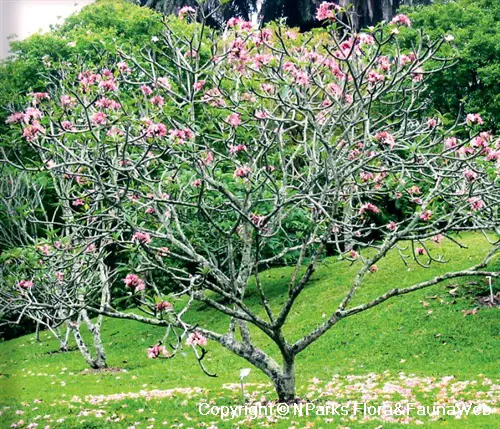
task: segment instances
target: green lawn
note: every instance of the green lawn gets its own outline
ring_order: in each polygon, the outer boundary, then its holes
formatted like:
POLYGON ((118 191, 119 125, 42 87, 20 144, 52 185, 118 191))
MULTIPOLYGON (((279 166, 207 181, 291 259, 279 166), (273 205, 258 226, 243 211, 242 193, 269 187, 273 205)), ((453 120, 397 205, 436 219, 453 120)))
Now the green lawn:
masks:
MULTIPOLYGON (((363 416, 301 417, 292 416, 286 419, 260 419, 259 423, 241 418, 223 421, 215 416, 200 416, 196 404, 210 401, 218 405, 241 404, 238 373, 249 364, 210 342, 207 368, 217 373, 218 378, 209 378, 202 373, 190 352, 168 360, 149 360, 145 349, 163 336, 163 329, 128 321, 107 319, 102 327, 110 366, 118 370, 99 373, 88 371, 78 351, 57 354, 57 343, 44 331, 41 344, 31 335, 0 344, 0 429, 22 420, 18 427, 57 428, 141 428, 255 427, 259 424, 280 428, 323 427, 376 428, 409 427, 400 419, 396 422, 369 419, 363 420, 363 416)), ((477 306, 471 298, 449 296, 449 285, 441 285, 409 295, 393 299, 377 308, 344 320, 297 358, 298 395, 320 405, 332 401, 342 404, 352 401, 366 401, 374 404, 405 399, 426 405, 473 401, 492 405, 498 402, 499 381, 498 377, 499 327, 498 309, 480 308, 477 314, 464 316, 463 311, 477 306)), ((446 265, 433 264, 428 270, 412 264, 405 268, 397 252, 393 252, 379 264, 380 271, 370 275, 369 281, 355 301, 359 303, 392 287, 409 285, 445 271, 466 268, 479 261, 488 249, 483 236, 467 234, 461 238, 469 249, 460 249, 449 242, 439 245, 439 251, 451 261, 446 265)), ((286 330, 291 341, 315 327, 338 303, 357 270, 357 266, 328 257, 321 265, 310 284, 296 303, 286 330)), ((495 428, 500 426, 499 414, 486 416, 441 417, 434 421, 426 417, 413 416, 409 426, 441 428, 495 428)), ((290 268, 279 268, 264 273, 265 288, 276 304, 282 303, 290 268)), ((254 368, 246 380, 250 400, 275 399, 274 393, 265 376, 254 368)), ((201 306, 192 319, 199 324, 225 329, 225 318, 201 306)), ((247 297, 248 305, 257 305, 258 301, 255 291, 251 289, 247 297)), ((255 333, 259 345, 275 353, 265 339, 255 333)))

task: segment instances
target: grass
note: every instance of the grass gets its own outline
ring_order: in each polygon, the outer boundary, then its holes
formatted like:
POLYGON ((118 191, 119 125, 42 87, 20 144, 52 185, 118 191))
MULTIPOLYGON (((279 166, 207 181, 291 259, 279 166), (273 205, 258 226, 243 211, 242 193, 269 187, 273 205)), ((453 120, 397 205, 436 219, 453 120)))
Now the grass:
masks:
MULTIPOLYGON (((253 427, 257 423, 240 418, 229 421, 213 416, 200 416, 196 404, 211 401, 218 405, 241 404, 238 375, 241 368, 248 367, 248 363, 210 342, 207 367, 218 374, 218 378, 209 378, 202 373, 190 352, 170 360, 148 360, 145 349, 163 336, 163 329, 134 322, 107 319, 102 328, 109 366, 121 371, 89 372, 78 351, 57 354, 57 343, 45 331, 39 344, 33 334, 0 344, 0 427, 4 429, 23 419, 22 428, 34 423, 40 428, 113 428, 208 427, 253 427), (139 396, 96 396, 132 392, 139 396)), ((459 400, 492 403, 496 402, 499 341, 498 308, 482 308, 473 316, 462 313, 477 306, 470 298, 449 296, 450 284, 441 285, 393 299, 376 308, 342 321, 297 358, 297 383, 299 396, 323 403, 328 400, 339 402, 369 400, 372 404, 409 398, 426 405, 438 402, 459 400)), ((371 275, 355 301, 360 303, 392 287, 409 285, 446 271, 466 268, 478 262, 487 251, 486 241, 481 235, 466 234, 461 237, 469 249, 459 249, 449 241, 435 248, 451 261, 446 265, 434 264, 426 270, 413 263, 406 268, 396 252, 391 253, 379 265, 380 271, 371 275)), ((328 257, 315 273, 312 282, 297 301, 286 327, 287 339, 295 340, 317 326, 342 298, 358 268, 328 257)), ((408 426, 398 422, 339 417, 294 417, 274 421, 264 419, 258 423, 280 428, 303 427, 395 428, 408 426)), ((413 418, 409 424, 435 428, 495 428, 500 424, 497 415, 483 416, 468 415, 458 419, 448 416, 436 420, 413 418)), ((265 287, 276 308, 283 302, 291 269, 285 267, 264 272, 265 287)), ((275 397, 266 377, 254 368, 246 380, 248 395, 254 399, 275 397)), ((192 317, 193 322, 225 330, 227 319, 200 305, 192 317)), ((256 343, 276 355, 271 344, 255 331, 256 343)), ((259 297, 251 286, 246 302, 257 309, 259 297)))

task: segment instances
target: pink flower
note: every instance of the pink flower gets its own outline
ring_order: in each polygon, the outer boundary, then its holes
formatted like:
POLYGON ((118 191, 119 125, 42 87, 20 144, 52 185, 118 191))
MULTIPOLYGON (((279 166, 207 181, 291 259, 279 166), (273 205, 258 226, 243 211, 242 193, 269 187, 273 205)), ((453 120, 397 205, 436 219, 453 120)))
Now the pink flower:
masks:
POLYGON ((151 95, 153 91, 152 90, 149 86, 145 85, 142 85, 140 88, 142 92, 145 96, 147 96, 151 95))
POLYGON ((397 224, 393 221, 392 221, 387 225, 387 229, 388 229, 392 232, 396 231, 398 228, 397 224))
POLYGON ((252 171, 250 167, 246 166, 241 166, 237 168, 236 168, 233 175, 234 178, 245 178, 249 177, 252 171))
POLYGON ((423 72, 424 72, 423 68, 422 67, 418 67, 420 68, 415 69, 415 71, 411 73, 413 82, 419 82, 423 80, 424 76, 423 72))
POLYGON ((38 250, 38 251, 46 256, 50 255, 50 246, 47 244, 42 244, 38 246, 36 246, 36 250, 38 250))
POLYGON ((120 72, 126 74, 130 74, 131 72, 131 70, 128 65, 125 61, 120 61, 122 62, 117 63, 117 66, 120 72))
POLYGON ((151 243, 152 239, 149 233, 137 231, 137 232, 134 233, 132 237, 132 242, 142 243, 143 244, 147 244, 151 243))
POLYGON ((377 63, 378 63, 380 68, 385 71, 389 71, 391 69, 392 65, 388 57, 386 56, 381 56, 377 58, 377 63))
POLYGON ((173 129, 169 131, 169 135, 172 140, 176 143, 181 145, 186 143, 189 140, 194 140, 195 136, 194 132, 192 131, 188 128, 183 128, 185 129, 173 129))
POLYGON ((158 249, 158 256, 163 257, 167 257, 169 255, 170 251, 168 247, 162 247, 158 249))
POLYGON ((436 127, 437 125, 437 120, 434 118, 428 118, 427 121, 427 127, 431 129, 436 127))
POLYGON ((468 114, 466 118, 466 121, 468 125, 476 124, 483 125, 484 123, 484 121, 480 115, 476 113, 477 114, 468 114))
POLYGON ((300 86, 308 86, 309 84, 310 83, 308 74, 304 71, 299 71, 294 74, 295 82, 295 83, 300 86))
POLYGON ((83 206, 85 204, 83 200, 81 199, 77 199, 73 201, 72 204, 74 207, 83 206))
POLYGON ((479 197, 472 197, 468 199, 468 201, 470 204, 473 211, 477 211, 482 209, 486 206, 484 201, 479 197))
POLYGON ((193 49, 186 52, 185 57, 188 58, 197 58, 198 56, 198 52, 195 50, 193 49))
POLYGON ((30 125, 26 126, 23 131, 23 136, 26 140, 27 141, 32 141, 36 139, 40 133, 46 132, 45 131, 45 130, 38 121, 32 121, 34 122, 30 125))
POLYGON ((22 122, 24 119, 24 113, 20 112, 16 112, 8 116, 5 122, 7 124, 12 124, 22 122))
POLYGON ((407 16, 403 14, 398 14, 400 15, 396 15, 391 21, 392 24, 403 25, 410 27, 412 24, 411 20, 407 16))
POLYGON ((192 182, 192 186, 195 188, 197 188, 201 186, 202 184, 202 180, 200 179, 196 179, 192 182))
POLYGON ((395 140, 393 136, 389 133, 386 131, 383 131, 376 133, 375 138, 379 143, 388 145, 391 149, 393 148, 395 144, 395 140))
POLYGON ((421 191, 419 187, 415 185, 408 189, 408 192, 410 195, 421 194, 421 191))
POLYGON ((196 11, 193 7, 187 6, 185 6, 181 8, 178 13, 179 18, 183 19, 187 16, 189 15, 193 15, 197 12, 196 11))
POLYGON ((66 130, 67 131, 71 131, 76 129, 70 121, 63 121, 61 124, 62 129, 66 130))
POLYGON ((25 110, 24 115, 24 120, 27 124, 31 119, 41 119, 43 116, 43 114, 39 109, 31 107, 29 107, 25 110))
POLYGON ((213 152, 209 151, 207 151, 204 157, 202 162, 207 165, 213 164, 214 158, 213 152))
POLYGON ((385 80, 385 76, 382 74, 374 70, 371 70, 368 74, 368 81, 371 83, 383 82, 385 80))
POLYGON ((227 25, 229 28, 233 28, 237 26, 243 21, 241 18, 237 17, 232 17, 227 21, 227 25))
POLYGON ((17 283, 17 286, 22 288, 29 289, 33 287, 34 286, 34 282, 31 280, 22 280, 17 283))
POLYGON ((265 219, 265 217, 264 215, 260 215, 253 213, 252 213, 249 218, 254 225, 259 228, 263 226, 263 223, 265 219))
POLYGON ((454 137, 449 137, 444 140, 444 145, 446 149, 451 149, 455 147, 456 146, 458 142, 456 138, 454 137))
POLYGON ((156 305, 157 310, 161 311, 165 311, 170 309, 172 308, 172 304, 170 302, 164 301, 160 301, 162 302, 158 302, 156 305))
POLYGON ((28 94, 33 97, 33 101, 32 99, 34 105, 38 104, 40 101, 45 100, 49 100, 50 98, 49 94, 46 92, 36 92, 28 94))
POLYGON ((258 119, 263 120, 269 117, 269 116, 266 111, 262 110, 260 110, 255 112, 255 117, 258 119))
POLYGON ((359 34, 358 34, 357 38, 361 46, 366 45, 373 45, 375 44, 375 40, 373 36, 369 34, 365 33, 361 33, 359 34))
POLYGON ((156 137, 161 138, 166 136, 167 134, 167 126, 162 123, 153 123, 150 121, 147 122, 148 125, 145 131, 146 136, 149 137, 156 137))
POLYGON ((159 95, 158 95, 151 97, 149 101, 154 105, 159 106, 161 106, 160 107, 164 105, 164 101, 165 102, 163 97, 159 95))
POLYGON ((164 345, 155 345, 149 348, 148 347, 147 354, 148 358, 153 359, 160 357, 162 354, 165 358, 170 356, 170 354, 164 345))
POLYGON ((118 86, 114 78, 112 78, 105 80, 101 80, 98 85, 99 87, 100 88, 105 90, 106 91, 116 91, 118 88, 118 86))
POLYGON ((368 172, 362 171, 360 174, 360 180, 363 182, 367 182, 373 179, 374 178, 374 174, 370 172, 368 172))
POLYGON ((399 61, 400 65, 404 67, 405 66, 413 61, 412 57, 408 55, 402 54, 401 54, 399 58, 399 61))
POLYGON ((377 265, 372 265, 371 267, 370 265, 369 271, 372 273, 374 273, 378 271, 379 269, 377 265))
POLYGON ((361 206, 359 211, 359 215, 362 215, 367 212, 371 212, 377 214, 381 211, 378 208, 378 207, 371 203, 366 203, 361 206))
POLYGON ((466 169, 464 172, 464 176, 465 178, 468 182, 472 182, 476 180, 478 178, 479 174, 474 171, 470 169, 466 169))
POLYGON ((121 108, 121 104, 113 100, 102 97, 96 102, 96 106, 100 108, 106 109, 117 110, 121 108))
POLYGON ((234 127, 236 127, 240 125, 241 123, 241 118, 239 114, 237 113, 233 113, 226 118, 227 122, 234 127))
POLYGON ((335 13, 341 9, 337 4, 329 2, 322 2, 316 12, 316 19, 320 21, 327 20, 335 20, 335 13))
POLYGON ((424 221, 426 221, 430 220, 433 214, 431 210, 428 210, 426 211, 420 215, 420 219, 424 221))
POLYGON ((358 259, 359 255, 355 250, 351 250, 349 253, 349 257, 353 259, 358 259))
POLYGON ((171 89, 171 85, 169 79, 166 77, 160 77, 158 78, 157 79, 157 85, 165 89, 169 90, 171 89))
POLYGON ((440 234, 438 234, 434 236, 430 239, 437 244, 441 243, 441 241, 445 238, 444 235, 440 234))
POLYGON ((196 331, 193 331, 189 336, 186 341, 186 345, 189 346, 200 346, 202 347, 207 345, 207 339, 200 333, 196 331))
POLYGON ((229 149, 229 154, 231 155, 235 155, 239 153, 240 152, 246 152, 247 150, 247 149, 246 145, 240 144, 236 145, 231 145, 229 149))
POLYGON ((130 273, 126 275, 126 276, 122 281, 124 282, 126 286, 130 287, 134 287, 136 291, 140 291, 145 289, 145 283, 138 275, 130 273))
POLYGON ((97 112, 93 114, 90 119, 91 119, 92 124, 96 126, 105 124, 106 122, 107 116, 105 113, 101 112, 97 112))
POLYGON ((202 80, 195 82, 193 85, 194 90, 197 91, 201 90, 204 86, 206 83, 206 81, 205 80, 202 80))
POLYGON ((109 136, 114 137, 124 135, 124 131, 118 128, 113 126, 108 131, 106 135, 109 136))
POLYGON ((155 213, 155 209, 152 207, 148 207, 147 209, 146 207, 145 213, 148 214, 153 214, 155 213))
POLYGON ((274 92, 274 86, 270 84, 263 84, 262 83, 261 88, 265 93, 270 94, 274 92))
POLYGON ((426 254, 426 252, 424 248, 419 247, 415 249, 415 250, 418 255, 422 255, 426 254))
POLYGON ((91 85, 93 85, 101 79, 101 76, 90 71, 79 72, 78 78, 80 82, 80 86, 81 86, 84 93, 88 92, 89 89, 91 85))
POLYGON ((223 107, 227 104, 226 103, 222 97, 222 95, 221 91, 217 88, 213 88, 206 91, 202 97, 202 101, 214 107, 223 107))

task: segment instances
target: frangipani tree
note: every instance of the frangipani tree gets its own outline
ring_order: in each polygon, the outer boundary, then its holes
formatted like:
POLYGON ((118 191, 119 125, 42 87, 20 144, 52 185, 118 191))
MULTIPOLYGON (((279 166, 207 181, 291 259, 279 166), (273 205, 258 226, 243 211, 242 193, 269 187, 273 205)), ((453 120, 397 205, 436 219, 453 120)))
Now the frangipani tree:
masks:
MULTIPOLYGON (((338 5, 322 3, 316 17, 325 22, 324 30, 300 35, 282 25, 256 30, 251 23, 232 18, 221 35, 193 21, 184 35, 174 29, 182 27, 177 19, 166 18, 164 31, 136 58, 122 52, 122 59, 99 70, 63 66, 59 80, 44 93, 30 94, 30 106, 8 119, 18 130, 17 145, 29 145, 38 156, 33 161, 4 160, 19 168, 46 168, 66 185, 57 187, 58 197, 72 208, 59 223, 72 228, 74 240, 86 241, 97 252, 120 254, 130 262, 109 271, 112 294, 126 286, 143 314, 121 311, 109 305, 103 308, 85 301, 86 307, 105 315, 168 327, 176 342, 170 349, 168 340, 149 349, 150 357, 171 356, 184 340, 203 358, 207 341, 215 341, 257 367, 273 380, 280 401, 295 399, 295 357, 345 318, 374 307, 393 297, 440 283, 447 279, 476 275, 499 277, 499 273, 485 268, 500 248, 497 240, 482 263, 461 271, 451 272, 405 288, 393 288, 372 300, 353 306, 355 296, 391 248, 424 266, 444 261, 425 245, 430 240, 437 242, 463 230, 499 231, 498 143, 490 133, 481 131, 481 115, 471 114, 450 123, 446 118, 422 118, 419 113, 426 100, 421 97, 426 77, 449 66, 451 60, 435 56, 440 46, 452 38, 429 41, 422 35, 410 52, 400 51, 397 33, 411 22, 401 14, 390 23, 357 34, 348 23, 337 20, 338 5), (333 305, 325 320, 318 315, 315 328, 296 342, 289 342, 282 331, 295 302, 309 282, 329 243, 339 255, 359 268, 342 301, 333 305), (284 303, 277 306, 266 293, 262 269, 285 260, 295 262, 284 303), (189 315, 193 302, 201 302, 228 316, 228 331, 218 332, 210 326, 190 324, 189 315), (282 357, 281 363, 255 344, 252 333, 257 328, 275 344, 282 357), (258 309, 247 304, 248 282, 254 281, 262 302, 258 309), (388 202, 402 202, 398 212, 385 211, 388 202), (443 64, 438 70, 425 68, 430 60, 443 64)), ((54 249, 53 258, 77 279, 82 266, 74 266, 73 259, 54 249)), ((190 22, 198 11, 189 7, 181 9, 179 19, 190 22)), ((88 260, 86 270, 97 265, 88 260)))
POLYGON ((21 323, 24 319, 30 319, 37 324, 37 333, 40 326, 50 331, 59 342, 60 351, 68 351, 70 334, 72 334, 78 349, 89 366, 95 369, 106 368, 106 357, 101 336, 102 315, 98 315, 95 321, 90 319, 85 304, 86 300, 93 305, 98 297, 99 308, 105 308, 110 298, 109 289, 109 269, 104 263, 105 255, 84 243, 83 248, 74 237, 70 227, 62 227, 58 221, 58 210, 51 217, 45 207, 42 188, 28 175, 4 174, 0 186, 0 215, 9 219, 0 235, 0 243, 4 249, 0 255, 0 322, 11 325, 21 323), (81 333, 81 325, 86 326, 92 337, 92 349, 85 341, 81 333), (54 252, 63 252, 71 264, 60 265, 59 257, 54 257, 54 252), (77 270, 75 276, 71 270, 77 270))

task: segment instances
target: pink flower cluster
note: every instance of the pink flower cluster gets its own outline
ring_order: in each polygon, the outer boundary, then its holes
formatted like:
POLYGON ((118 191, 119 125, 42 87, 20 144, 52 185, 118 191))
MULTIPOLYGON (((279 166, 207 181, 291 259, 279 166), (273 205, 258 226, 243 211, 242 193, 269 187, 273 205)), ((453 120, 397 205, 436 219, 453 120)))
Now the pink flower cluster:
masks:
POLYGON ((134 233, 132 237, 132 242, 137 242, 143 244, 147 244, 151 243, 152 239, 149 233, 137 231, 137 232, 134 233))
POLYGON ((362 205, 359 210, 359 215, 362 215, 367 212, 371 212, 377 214, 380 212, 379 208, 373 204, 371 203, 366 203, 362 205))
POLYGON ((230 28, 234 28, 238 27, 242 30, 246 30, 247 31, 252 29, 253 25, 250 21, 246 21, 240 18, 236 17, 231 17, 227 22, 227 27, 230 28))
POLYGON ((31 280, 22 280, 17 283, 17 286, 22 288, 29 289, 33 287, 34 286, 34 282, 31 280))
POLYGON ((421 214, 420 217, 421 220, 426 221, 430 220, 432 218, 433 212, 431 210, 427 210, 421 214))
POLYGON ((91 86, 95 84, 101 80, 101 76, 90 71, 84 71, 79 73, 78 78, 79 79, 83 94, 84 93, 88 92, 91 86))
POLYGON ((229 154, 231 155, 235 155, 239 153, 240 152, 247 152, 247 146, 242 144, 237 144, 239 145, 231 145, 229 149, 229 154))
POLYGON ((239 114, 237 113, 233 113, 229 115, 226 120, 231 126, 236 127, 240 125, 241 123, 241 118, 239 114))
POLYGON ((161 356, 168 357, 170 356, 170 354, 166 348, 165 346, 157 344, 149 348, 148 347, 147 354, 148 358, 153 359, 157 358, 161 356))
POLYGON ((33 93, 27 94, 32 97, 32 103, 35 105, 39 104, 41 101, 45 100, 49 100, 50 98, 49 94, 46 92, 35 92, 33 93))
POLYGON ((393 148, 395 144, 395 140, 393 136, 394 135, 392 135, 386 131, 383 131, 376 133, 375 138, 378 142, 384 144, 388 145, 391 149, 393 148))
POLYGON ((104 112, 97 112, 90 116, 91 123, 96 126, 102 125, 106 124, 107 116, 104 112))
POLYGON ((251 168, 245 165, 243 166, 241 166, 235 169, 234 174, 233 173, 234 178, 248 178, 250 175, 252 171, 251 168))
POLYGON ((407 25, 405 26, 411 27, 412 23, 410 19, 406 15, 402 14, 399 14, 395 16, 391 21, 392 24, 403 25, 407 25))
POLYGON ((182 129, 173 129, 169 130, 169 135, 172 140, 176 143, 181 145, 187 143, 185 142, 190 141, 194 140, 195 136, 194 132, 192 131, 188 128, 184 128, 182 129))
POLYGON ((482 125, 484 124, 484 121, 480 115, 480 114, 475 113, 477 114, 468 114, 466 117, 466 123, 469 125, 475 124, 482 125))
POLYGON ((104 69, 103 74, 104 78, 100 80, 98 86, 99 88, 104 90, 105 91, 109 91, 113 92, 117 90, 118 89, 118 85, 114 77, 114 76, 110 70, 104 69))
POLYGON ((170 302, 166 301, 161 301, 156 304, 156 309, 159 311, 166 311, 172 308, 172 304, 170 302))
POLYGON ((482 210, 486 206, 484 201, 479 197, 472 197, 468 199, 468 201, 470 204, 473 211, 477 211, 482 210))
POLYGON ((158 123, 154 123, 150 120, 145 120, 147 126, 145 130, 145 135, 148 137, 153 137, 161 138, 166 136, 167 134, 167 129, 166 125, 160 122, 158 123))
POLYGON ((23 136, 26 140, 27 141, 32 141, 36 139, 40 133, 44 133, 45 132, 45 128, 37 121, 33 121, 31 125, 26 126, 23 131, 23 136))
POLYGON ((188 337, 186 341, 186 345, 189 346, 200 346, 202 347, 207 345, 207 340, 202 334, 197 331, 193 331, 188 337))
POLYGON ((330 2, 322 2, 317 10, 316 15, 316 19, 320 21, 327 20, 335 20, 336 14, 336 12, 340 10, 341 8, 337 4, 330 2))
POLYGON ((145 290, 145 283, 139 276, 135 274, 130 273, 126 275, 126 276, 123 280, 126 286, 135 288, 136 291, 140 291, 145 290))
POLYGON ((196 13, 196 9, 192 8, 194 7, 187 6, 185 6, 181 8, 178 13, 179 18, 184 19, 186 16, 193 15, 196 13))
POLYGON ((118 69, 121 73, 128 74, 130 74, 132 71, 128 65, 125 61, 122 61, 116 64, 116 65, 118 69))
POLYGON ((113 110, 117 110, 121 108, 121 104, 113 100, 102 97, 96 102, 96 106, 100 108, 113 110))

